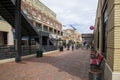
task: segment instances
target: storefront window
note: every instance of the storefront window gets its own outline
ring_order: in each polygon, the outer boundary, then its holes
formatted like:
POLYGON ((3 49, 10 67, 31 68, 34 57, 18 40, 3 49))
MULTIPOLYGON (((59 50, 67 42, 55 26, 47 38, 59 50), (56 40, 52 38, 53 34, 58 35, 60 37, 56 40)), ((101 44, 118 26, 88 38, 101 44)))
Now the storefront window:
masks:
POLYGON ((29 7, 26 7, 25 10, 28 14, 29 12, 29 7))
POLYGON ((98 31, 97 36, 98 37, 97 42, 97 47, 99 50, 99 38, 100 40, 99 36, 99 32, 100 34, 99 29, 99 22, 97 26, 98 27, 98 31))
POLYGON ((7 45, 7 39, 8 41, 7 36, 8 33, 7 32, 3 32, 4 41, 4 45, 7 45))
POLYGON ((102 31, 103 36, 102 37, 102 53, 105 58, 106 58, 106 55, 107 51, 106 53, 107 49, 107 32, 108 26, 107 25, 108 21, 107 10, 107 5, 105 5, 105 7, 103 11, 102 25, 103 26, 102 31))

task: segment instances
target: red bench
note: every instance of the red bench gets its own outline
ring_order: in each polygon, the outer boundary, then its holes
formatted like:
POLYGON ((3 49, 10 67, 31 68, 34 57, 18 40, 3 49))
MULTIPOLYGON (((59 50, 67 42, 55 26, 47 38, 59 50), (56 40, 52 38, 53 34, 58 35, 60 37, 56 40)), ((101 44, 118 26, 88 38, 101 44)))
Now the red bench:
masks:
POLYGON ((91 50, 90 57, 92 58, 96 57, 97 51, 95 50, 91 50))
POLYGON ((100 68, 101 63, 103 58, 101 54, 99 52, 96 58, 91 58, 90 61, 91 68, 95 67, 96 68, 100 68))
POLYGON ((97 52, 96 50, 91 50, 91 54, 93 54, 97 52))

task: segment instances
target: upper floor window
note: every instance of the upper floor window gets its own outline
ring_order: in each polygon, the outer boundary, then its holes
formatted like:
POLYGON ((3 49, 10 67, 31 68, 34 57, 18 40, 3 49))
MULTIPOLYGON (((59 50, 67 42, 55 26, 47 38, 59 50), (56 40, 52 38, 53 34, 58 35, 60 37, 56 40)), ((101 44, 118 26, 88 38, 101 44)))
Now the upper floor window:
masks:
POLYGON ((45 15, 44 17, 43 15, 43 21, 47 20, 46 19, 45 15))
POLYGON ((49 24, 49 19, 47 19, 47 24, 49 24))
POLYGON ((25 7, 25 10, 28 14, 30 9, 29 8, 29 7, 25 7))
MULTIPOLYGON (((104 24, 108 19, 107 12, 106 8, 105 11, 103 13, 103 20, 104 24)), ((107 9, 107 6, 106 7, 107 9)))
POLYGON ((53 25, 52 21, 51 20, 50 25, 53 25))
POLYGON ((34 9, 32 12, 32 13, 35 17, 36 15, 36 13, 34 9))
POLYGON ((38 16, 39 21, 40 20, 41 20, 42 17, 40 13, 38 16))

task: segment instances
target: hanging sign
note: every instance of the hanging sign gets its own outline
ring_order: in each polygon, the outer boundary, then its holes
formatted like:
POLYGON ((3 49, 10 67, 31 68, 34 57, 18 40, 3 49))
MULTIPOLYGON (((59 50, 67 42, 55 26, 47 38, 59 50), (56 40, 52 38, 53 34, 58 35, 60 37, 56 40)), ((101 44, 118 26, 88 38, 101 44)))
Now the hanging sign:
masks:
POLYGON ((90 26, 90 30, 94 30, 94 26, 90 26))

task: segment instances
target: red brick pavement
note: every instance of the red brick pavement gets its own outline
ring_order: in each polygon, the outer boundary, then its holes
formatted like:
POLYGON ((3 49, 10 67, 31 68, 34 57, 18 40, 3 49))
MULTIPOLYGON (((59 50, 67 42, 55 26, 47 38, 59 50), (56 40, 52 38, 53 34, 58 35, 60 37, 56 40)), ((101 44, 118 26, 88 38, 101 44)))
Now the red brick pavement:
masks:
POLYGON ((89 50, 85 50, 79 49, 80 50, 68 51, 66 50, 62 52, 55 52, 51 54, 47 54, 42 57, 43 58, 38 58, 34 57, 22 60, 22 62, 18 63, 13 62, 2 64, 0 64, 0 80, 88 80, 89 63, 89 50))

